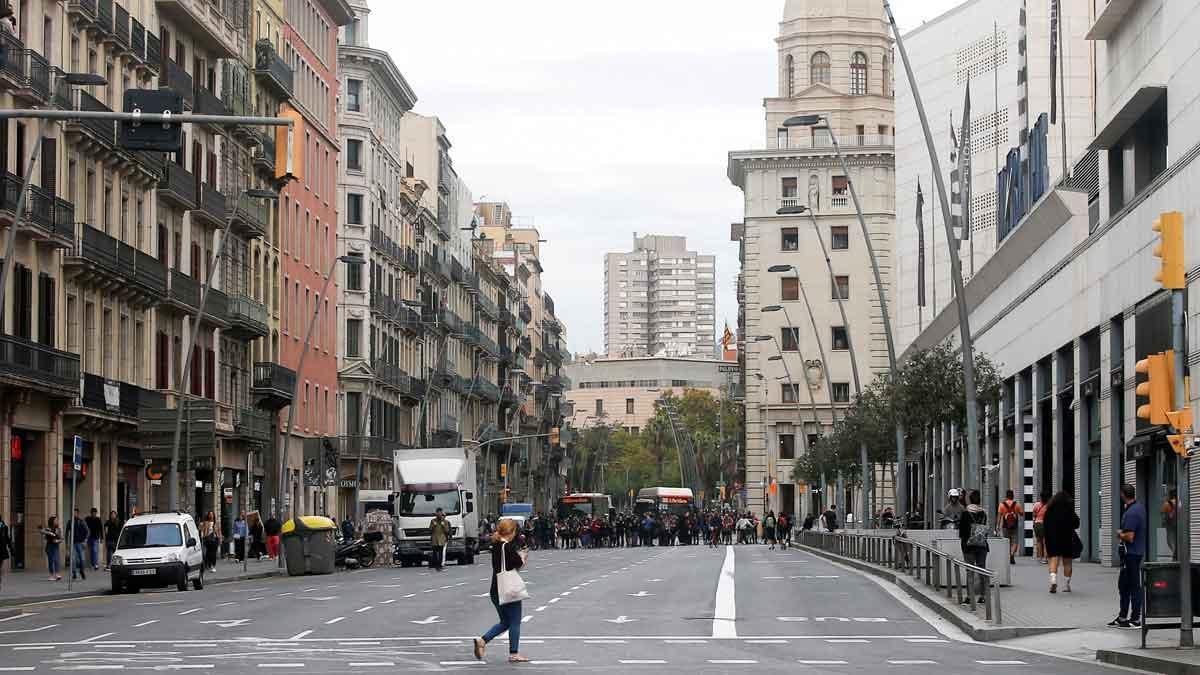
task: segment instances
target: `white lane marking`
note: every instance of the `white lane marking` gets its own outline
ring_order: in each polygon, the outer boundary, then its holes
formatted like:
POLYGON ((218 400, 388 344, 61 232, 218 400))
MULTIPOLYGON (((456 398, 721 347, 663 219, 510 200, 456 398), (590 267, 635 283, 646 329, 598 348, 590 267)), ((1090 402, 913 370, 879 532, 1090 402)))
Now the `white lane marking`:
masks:
POLYGON ((621 615, 614 619, 607 619, 604 621, 616 624, 623 624, 633 622, 638 620, 636 619, 630 619, 625 615, 621 615))
POLYGON ((247 601, 250 602, 259 600, 263 600, 263 596, 255 596, 257 597, 253 597, 247 598, 247 601))
POLYGON ((710 659, 707 662, 711 664, 739 665, 740 664, 757 664, 758 660, 744 659, 710 659))
POLYGON ((532 665, 576 665, 578 661, 570 660, 533 660, 529 662, 532 665))
POLYGON ((562 596, 567 596, 571 595, 572 592, 570 591, 566 591, 559 594, 562 596))
POLYGON ((440 661, 439 664, 443 666, 471 666, 486 665, 486 662, 482 661, 440 661))
POLYGON ((19 666, 15 667, 0 667, 0 671, 9 672, 21 671, 26 672, 35 670, 36 666, 19 666))
POLYGON ((366 642, 357 641, 353 642, 338 642, 339 646, 348 646, 352 647, 361 646, 378 646, 382 643, 368 641, 366 642))
POLYGON ((521 623, 526 623, 533 619, 532 615, 527 615, 522 618, 521 623))
POLYGON ((326 625, 332 625, 342 621, 346 618, 344 617, 337 617, 332 619, 325 622, 326 625))
POLYGON ((415 597, 415 594, 410 593, 402 597, 405 599, 415 597))
POLYGON ((190 614, 201 611, 202 608, 195 608, 187 610, 178 613, 179 616, 189 615, 190 614))
POLYGON ((541 612, 547 609, 548 607, 546 604, 535 609, 536 612, 541 612))
POLYGON ((133 627, 138 628, 147 626, 158 622, 160 620, 149 620, 134 625, 133 627))
POLYGON ((848 661, 840 660, 798 660, 798 663, 804 665, 846 665, 848 661))
POLYGON ((644 659, 624 659, 619 661, 618 663, 632 665, 658 665, 667 664, 668 662, 664 660, 644 659))
POLYGON ((889 659, 887 662, 891 665, 932 665, 936 664, 936 661, 930 660, 923 660, 919 659, 909 660, 889 659))
POLYGON ((793 576, 790 576, 789 579, 838 579, 841 577, 838 575, 797 575, 793 576))
POLYGON ((184 602, 181 600, 170 600, 166 601, 148 602, 142 602, 136 604, 139 606, 153 606, 174 604, 178 604, 184 602))
POLYGON ((107 632, 81 641, 81 643, 88 643, 108 637, 116 634, 112 632, 107 632))
POLYGON ((154 666, 155 669, 178 670, 203 669, 211 669, 215 667, 214 664, 169 664, 165 665, 154 666))
POLYGON ((590 640, 584 640, 584 644, 627 644, 627 641, 622 639, 594 639, 590 640))
POLYGON ((356 610, 356 613, 361 613, 372 610, 375 607, 371 606, 366 606, 356 610))
POLYGON ((388 600, 383 601, 379 604, 391 604, 396 602, 398 600, 394 599, 390 599, 388 600))
POLYGON ((1026 662, 1018 660, 977 660, 976 663, 982 665, 1027 665, 1026 662))
POLYGON ((736 624, 735 569, 735 554, 733 546, 727 546, 723 565, 720 572, 716 591, 714 615, 712 627, 712 638, 729 639, 737 638, 736 624))
POLYGON ((945 639, 935 638, 909 638, 904 641, 911 643, 945 643, 949 641, 945 639))
POLYGON ((762 577, 763 580, 782 580, 786 577, 780 576, 765 576, 767 577, 762 577))
POLYGON ((825 641, 828 643, 867 643, 870 641, 867 639, 847 638, 849 639, 826 639, 825 641))
POLYGON ((438 589, 427 589, 422 592, 424 593, 431 593, 436 591, 438 589))
POLYGON ((554 598, 553 598, 548 601, 551 604, 558 602, 561 598, 556 598, 558 597, 554 598))
POLYGON ((217 643, 185 643, 181 644, 177 643, 172 645, 173 647, 180 648, 210 648, 217 647, 217 643))
POLYGON ((236 604, 236 602, 234 601, 229 601, 231 602, 226 602, 220 603, 216 606, 218 607, 222 607, 236 604))
POLYGON ((306 637, 315 631, 312 630, 307 630, 297 634, 289 639, 289 641, 300 640, 306 637))
POLYGON ((396 664, 392 662, 350 662, 349 667, 392 667, 396 664))
POLYGON ((124 669, 125 665, 113 664, 88 664, 84 665, 59 666, 56 670, 73 671, 108 670, 117 670, 124 669))
POLYGON ((34 616, 38 613, 22 613, 15 615, 11 616, 0 619, 0 623, 34 616))
POLYGON ((746 641, 746 643, 751 644, 785 644, 789 641, 782 639, 751 639, 746 641))
POLYGON ((279 592, 278 597, 284 597, 288 596, 293 595, 293 592, 283 592, 285 593, 280 593, 279 592))
POLYGON ((455 640, 423 640, 418 643, 422 645, 437 646, 455 646, 461 643, 455 640))
POLYGON ((51 650, 56 648, 53 646, 44 646, 41 645, 37 646, 17 646, 12 648, 17 651, 32 650, 51 650))
POLYGON ((664 643, 671 644, 707 644, 707 640, 703 639, 666 639, 664 643))
POLYGON ((648 592, 644 590, 642 590, 635 594, 627 594, 631 597, 635 597, 640 598, 653 596, 654 594, 648 592))
POLYGON ((420 625, 428 625, 440 623, 444 623, 444 621, 440 619, 438 615, 433 615, 421 620, 414 620, 409 622, 420 625))

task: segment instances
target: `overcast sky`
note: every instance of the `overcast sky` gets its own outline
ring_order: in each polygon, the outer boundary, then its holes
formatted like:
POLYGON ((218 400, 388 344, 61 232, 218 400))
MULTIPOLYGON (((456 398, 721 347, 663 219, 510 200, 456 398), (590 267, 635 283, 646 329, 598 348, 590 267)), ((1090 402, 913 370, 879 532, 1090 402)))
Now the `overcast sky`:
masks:
MULTIPOLYGON (((629 250, 634 232, 686 235, 691 249, 717 256, 717 335, 725 322, 736 328, 737 245, 729 241, 729 224, 741 220, 742 196, 726 177, 727 151, 764 145, 762 97, 776 95, 776 38, 784 0, 611 0, 605 3, 553 0, 440 0, 433 2, 371 0, 370 45, 388 50, 418 96, 417 112, 439 115, 448 130, 455 167, 477 198, 506 200, 523 224, 534 224, 548 243, 543 246, 544 288, 555 298, 557 313, 565 322, 571 352, 603 351, 602 258, 606 251, 629 250)), ((958 0, 892 0, 901 29, 908 30, 958 4, 958 0)))

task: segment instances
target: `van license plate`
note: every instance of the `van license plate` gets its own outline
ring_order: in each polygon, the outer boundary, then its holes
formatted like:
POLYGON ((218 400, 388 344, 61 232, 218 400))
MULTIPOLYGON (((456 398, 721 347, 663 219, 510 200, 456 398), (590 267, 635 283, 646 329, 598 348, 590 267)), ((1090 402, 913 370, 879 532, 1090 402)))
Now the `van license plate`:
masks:
POLYGON ((151 575, 156 575, 156 569, 152 568, 147 568, 145 569, 136 569, 132 571, 132 575, 136 576, 151 575))

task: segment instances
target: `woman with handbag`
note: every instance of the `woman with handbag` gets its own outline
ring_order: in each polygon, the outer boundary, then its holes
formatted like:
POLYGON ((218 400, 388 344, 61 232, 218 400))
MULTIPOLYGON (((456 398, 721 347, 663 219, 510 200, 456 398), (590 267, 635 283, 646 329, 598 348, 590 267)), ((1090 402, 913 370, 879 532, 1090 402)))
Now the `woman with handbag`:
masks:
POLYGON ((474 656, 479 660, 483 660, 487 643, 508 630, 509 650, 509 662, 514 664, 530 660, 519 653, 519 642, 522 613, 522 600, 529 597, 523 581, 517 571, 525 564, 527 552, 517 550, 514 542, 517 532, 516 522, 511 519, 502 519, 492 539, 491 555, 493 572, 490 589, 490 596, 500 620, 481 637, 474 640, 474 656))
POLYGON ((1078 542, 1078 536, 1075 531, 1080 525, 1080 519, 1074 508, 1073 496, 1064 491, 1059 491, 1050 501, 1045 510, 1043 525, 1046 553, 1049 559, 1049 593, 1057 593, 1058 587, 1057 571, 1061 563, 1063 568, 1064 580, 1064 592, 1071 592, 1072 560, 1079 556, 1081 546, 1078 542))

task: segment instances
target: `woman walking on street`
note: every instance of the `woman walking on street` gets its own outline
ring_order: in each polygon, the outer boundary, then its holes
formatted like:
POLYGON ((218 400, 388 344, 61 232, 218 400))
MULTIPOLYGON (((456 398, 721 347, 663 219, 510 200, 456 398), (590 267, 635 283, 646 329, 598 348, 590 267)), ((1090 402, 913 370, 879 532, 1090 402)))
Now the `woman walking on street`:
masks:
POLYGON ((1041 564, 1047 564, 1048 561, 1045 546, 1044 519, 1046 508, 1050 500, 1050 493, 1047 491, 1042 491, 1039 497, 1039 501, 1033 506, 1034 522, 1035 550, 1035 556, 1041 564))
POLYGON ((215 514, 211 511, 209 511, 199 526, 204 553, 204 565, 212 572, 216 572, 216 566, 217 554, 219 547, 219 539, 216 530, 215 514))
POLYGON ((62 531, 58 525, 57 516, 52 516, 48 519, 46 527, 41 530, 44 540, 44 547, 47 559, 50 581, 61 581, 62 577, 60 571, 60 544, 62 540, 62 531))
POLYGON ((1059 491, 1050 501, 1045 510, 1044 517, 1044 533, 1046 554, 1049 558, 1049 593, 1057 593, 1058 587, 1057 571, 1061 563, 1064 573, 1064 592, 1071 592, 1072 561, 1076 554, 1075 547, 1075 531, 1080 525, 1080 519, 1075 510, 1072 496, 1064 491, 1059 491))
POLYGON ((483 660, 487 643, 508 630, 509 652, 508 662, 513 663, 526 662, 530 659, 519 654, 519 643, 522 615, 522 604, 520 600, 500 605, 498 593, 497 575, 504 571, 513 571, 521 569, 526 561, 527 552, 515 550, 514 540, 517 530, 516 522, 511 519, 502 519, 498 525, 492 540, 491 554, 493 571, 490 588, 490 597, 499 617, 499 621, 480 638, 474 639, 474 655, 479 660, 483 660))

